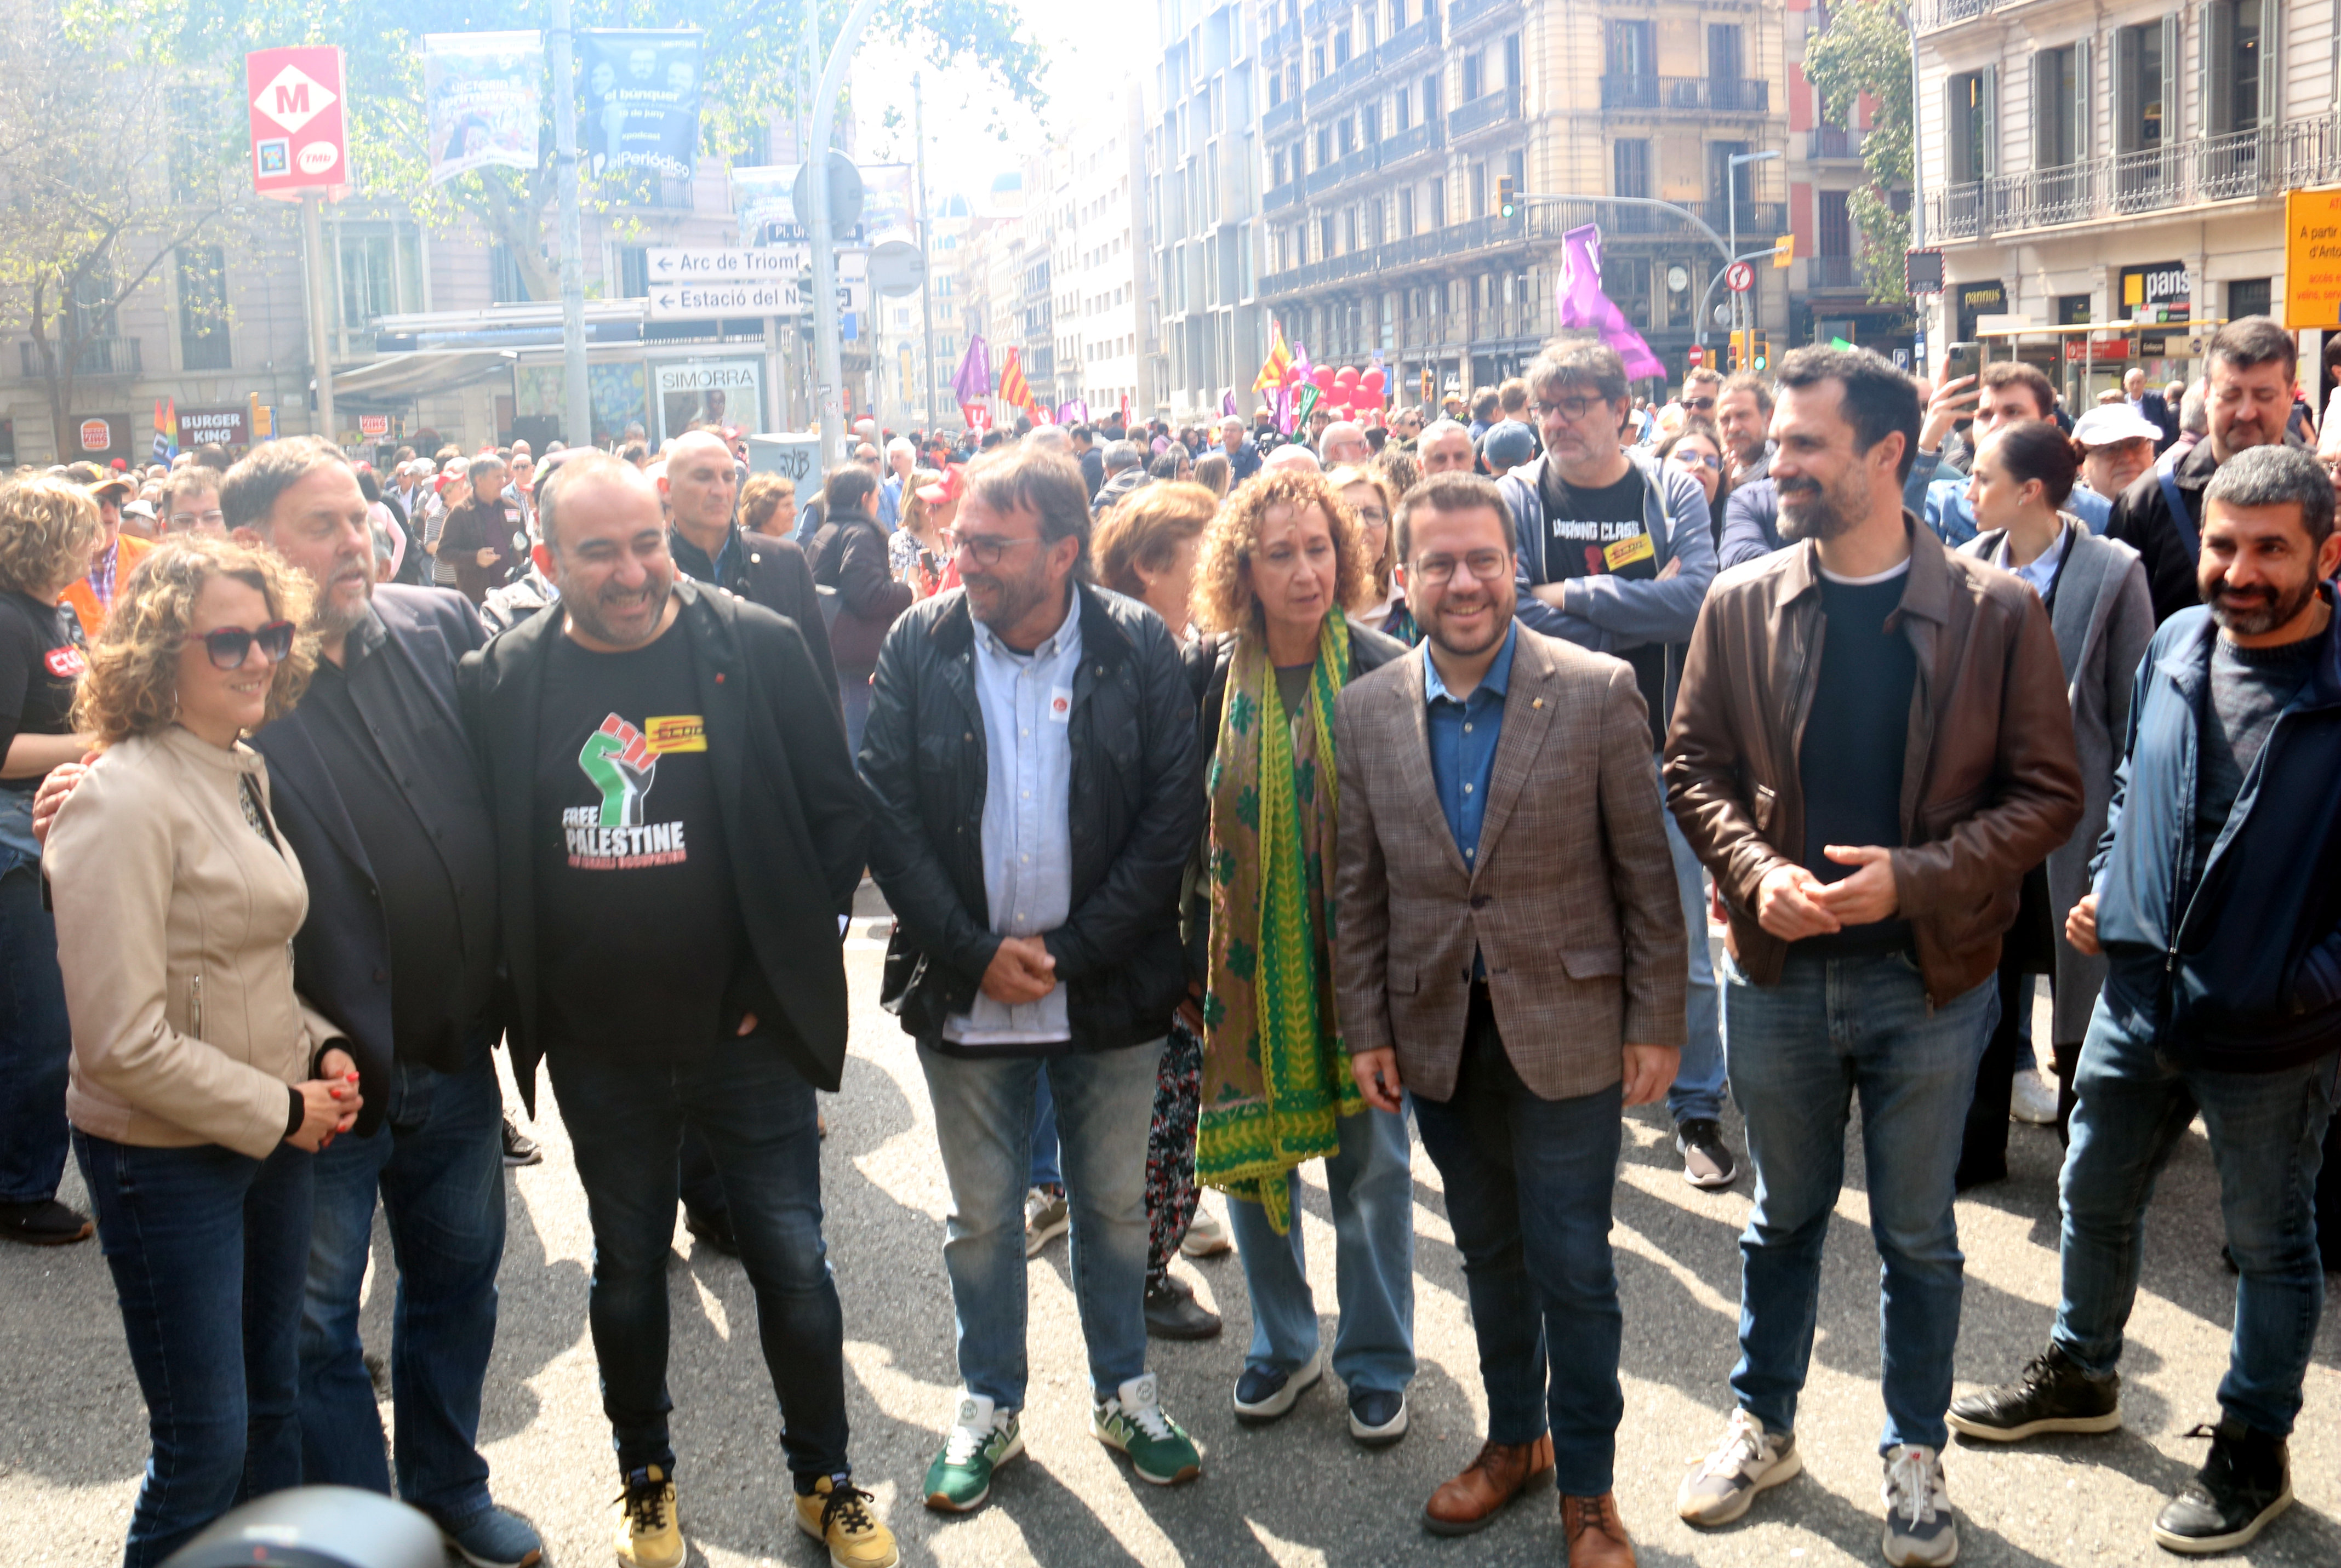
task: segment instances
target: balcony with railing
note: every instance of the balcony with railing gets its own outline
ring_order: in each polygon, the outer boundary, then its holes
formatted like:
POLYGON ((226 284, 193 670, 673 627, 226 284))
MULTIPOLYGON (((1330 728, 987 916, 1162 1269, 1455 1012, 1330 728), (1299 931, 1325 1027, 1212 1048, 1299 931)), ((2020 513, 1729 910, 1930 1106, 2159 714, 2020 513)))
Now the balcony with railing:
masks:
POLYGON ((1262 31, 1259 36, 1256 51, 1261 59, 1272 61, 1277 60, 1299 46, 1300 34, 1297 25, 1285 25, 1262 31))
POLYGON ((1260 127, 1263 135, 1275 136, 1298 127, 1300 123, 1302 105, 1299 98, 1288 98, 1268 108, 1261 114, 1260 127))
POLYGON ((1446 118, 1446 130, 1449 141, 1457 141, 1487 130, 1519 121, 1521 116, 1521 89, 1513 85, 1492 90, 1450 112, 1446 118))
POLYGON ((1807 158, 1813 161, 1861 159, 1868 132, 1822 124, 1808 132, 1807 158))
POLYGON ((1461 36, 1467 30, 1506 18, 1519 19, 1525 15, 1526 0, 1452 0, 1447 8, 1446 18, 1449 38, 1461 36))
POLYGON ((1297 204, 1302 197, 1303 181, 1297 177, 1284 184, 1269 189, 1262 197, 1262 211, 1274 212, 1297 204))
POLYGON ((1390 168, 1409 159, 1436 149, 1442 145, 1441 124, 1438 120, 1426 120, 1385 137, 1378 145, 1379 164, 1381 168, 1390 168))
POLYGON ((1368 84, 1375 76, 1375 55, 1370 51, 1356 55, 1308 86, 1304 93, 1304 108, 1311 114, 1322 112, 1351 92, 1368 84))
MULTIPOLYGON (((134 375, 143 373, 143 356, 140 339, 118 337, 86 338, 80 343, 72 372, 77 376, 134 375)), ((38 379, 42 374, 42 361, 35 343, 27 340, 20 342, 20 367, 25 379, 38 379)), ((53 353, 62 346, 52 343, 53 353)))
POLYGON ((1981 17, 1998 8, 2003 0, 1917 0, 1910 10, 1917 31, 1925 34, 1981 17))
POLYGON ((1836 255, 1821 254, 1804 258, 1805 275, 1804 287, 1810 291, 1866 289, 1867 284, 1858 258, 1849 254, 1836 255))
POLYGON ((1377 71, 1389 70, 1430 54, 1437 48, 1440 35, 1439 15, 1435 8, 1427 11, 1420 19, 1393 34, 1373 52, 1377 71))
POLYGON ((1629 74, 1605 75, 1601 80, 1601 106, 1606 110, 1740 114, 1768 113, 1768 81, 1727 77, 1684 77, 1629 74))
POLYGON ((1309 173, 1306 177, 1306 194, 1314 196, 1347 181, 1372 172, 1379 167, 1378 146, 1365 145, 1357 148, 1346 154, 1309 173))
POLYGON ((1951 243, 2060 226, 2119 222, 2140 214, 2234 201, 2275 199, 2289 189, 2341 181, 2341 114, 2082 160, 2075 163, 1951 185, 1928 198, 1928 231, 1931 240, 1951 243))

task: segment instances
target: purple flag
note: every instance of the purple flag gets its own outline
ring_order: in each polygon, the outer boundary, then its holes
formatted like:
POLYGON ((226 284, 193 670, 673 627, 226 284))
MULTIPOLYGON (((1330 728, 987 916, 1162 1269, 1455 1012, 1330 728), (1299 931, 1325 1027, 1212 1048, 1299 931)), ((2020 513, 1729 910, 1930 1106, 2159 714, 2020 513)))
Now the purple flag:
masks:
POLYGON ((1239 412, 1234 392, 1231 390, 1223 394, 1222 410, 1223 416, 1238 415, 1239 412))
POLYGON ((1629 379, 1664 378, 1665 367, 1600 288, 1600 237, 1598 225, 1589 224, 1568 231, 1563 236, 1564 249, 1556 294, 1558 319, 1561 327, 1594 331, 1621 356, 1629 379))
POLYGON ((1062 425, 1090 422, 1091 415, 1085 399, 1074 397, 1059 405, 1056 414, 1056 422, 1062 425))
POLYGON ((964 406, 982 402, 992 391, 992 380, 987 345, 981 334, 971 334, 964 356, 953 377, 951 385, 958 401, 964 406))

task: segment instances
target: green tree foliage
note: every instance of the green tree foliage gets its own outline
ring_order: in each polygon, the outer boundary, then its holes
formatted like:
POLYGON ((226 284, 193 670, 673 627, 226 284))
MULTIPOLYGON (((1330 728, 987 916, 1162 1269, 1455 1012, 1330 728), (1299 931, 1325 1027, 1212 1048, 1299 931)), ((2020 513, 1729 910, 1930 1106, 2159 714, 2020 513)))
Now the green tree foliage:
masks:
POLYGON ((1864 166, 1871 183, 1850 195, 1848 211, 1861 238, 1861 256, 1872 302, 1894 305, 1908 302, 1905 256, 1909 242, 1908 217, 1893 210, 1887 193, 1911 188, 1913 166, 1911 55, 1905 6, 1895 0, 1858 0, 1829 13, 1828 26, 1808 44, 1804 70, 1821 96, 1824 118, 1838 125, 1852 126, 1857 101, 1866 93, 1875 103, 1873 124, 1863 144, 1864 166))
MULTIPOLYGON (((484 5, 476 0, 63 0, 83 35, 133 38, 147 60, 164 67, 228 69, 241 89, 243 55, 255 49, 299 44, 333 44, 344 49, 351 166, 362 194, 403 203, 423 222, 443 230, 469 216, 507 249, 532 298, 555 295, 558 263, 548 254, 549 216, 556 194, 552 85, 548 80, 539 165, 531 171, 487 168, 432 186, 424 121, 422 40, 424 34, 544 29, 551 9, 541 0, 484 5)), ((573 27, 697 27, 705 34, 702 152, 735 161, 754 153, 764 124, 802 109, 808 88, 802 6, 793 0, 573 0, 573 27)), ((1038 105, 1041 49, 1018 29, 1012 0, 888 0, 864 35, 911 41, 938 62, 971 62, 986 69, 1016 98, 1038 105)), ((589 200, 606 206, 623 201, 637 188, 631 174, 586 183, 589 200)), ((820 27, 825 45, 842 27, 851 0, 822 0, 820 27)))

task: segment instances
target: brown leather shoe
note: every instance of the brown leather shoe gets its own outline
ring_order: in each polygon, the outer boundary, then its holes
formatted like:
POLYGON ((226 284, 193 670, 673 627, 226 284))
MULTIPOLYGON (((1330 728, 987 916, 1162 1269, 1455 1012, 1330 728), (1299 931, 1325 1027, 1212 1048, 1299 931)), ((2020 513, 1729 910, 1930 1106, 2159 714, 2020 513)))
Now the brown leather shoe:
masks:
POLYGON ((1613 1492, 1595 1497, 1562 1496, 1561 1512, 1570 1568, 1637 1568, 1637 1554, 1618 1512, 1613 1492))
POLYGON ((1458 1476, 1439 1487, 1423 1510, 1423 1525, 1435 1535, 1454 1536, 1475 1533, 1489 1524, 1499 1512, 1519 1496, 1531 1480, 1550 1471, 1555 1462, 1549 1433, 1529 1444, 1504 1444, 1488 1441, 1472 1462, 1458 1476))

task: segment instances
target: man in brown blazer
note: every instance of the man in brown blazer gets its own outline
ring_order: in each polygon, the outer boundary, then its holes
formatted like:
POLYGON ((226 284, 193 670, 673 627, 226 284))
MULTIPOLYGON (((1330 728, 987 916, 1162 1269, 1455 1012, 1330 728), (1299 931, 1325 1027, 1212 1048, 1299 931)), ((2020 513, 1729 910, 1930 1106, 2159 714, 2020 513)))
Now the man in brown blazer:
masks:
POLYGON ((1439 1535, 1477 1531, 1549 1467, 1559 1488, 1571 1568, 1625 1568, 1636 1560, 1611 1494, 1622 1324, 1609 1238, 1622 1107, 1655 1101, 1672 1080, 1686 1032, 1687 938, 1658 799, 1646 709, 1630 667, 1517 625, 1511 515, 1492 481, 1462 472, 1431 476, 1409 494, 1396 545, 1426 647, 1345 689, 1337 709, 1340 805, 1336 976, 1345 1043, 1368 1102, 1392 1111, 1410 1090, 1426 1149, 1440 1171, 1466 1274, 1490 1412, 1490 1434, 1476 1459, 1425 1506, 1425 1526, 1439 1535))

